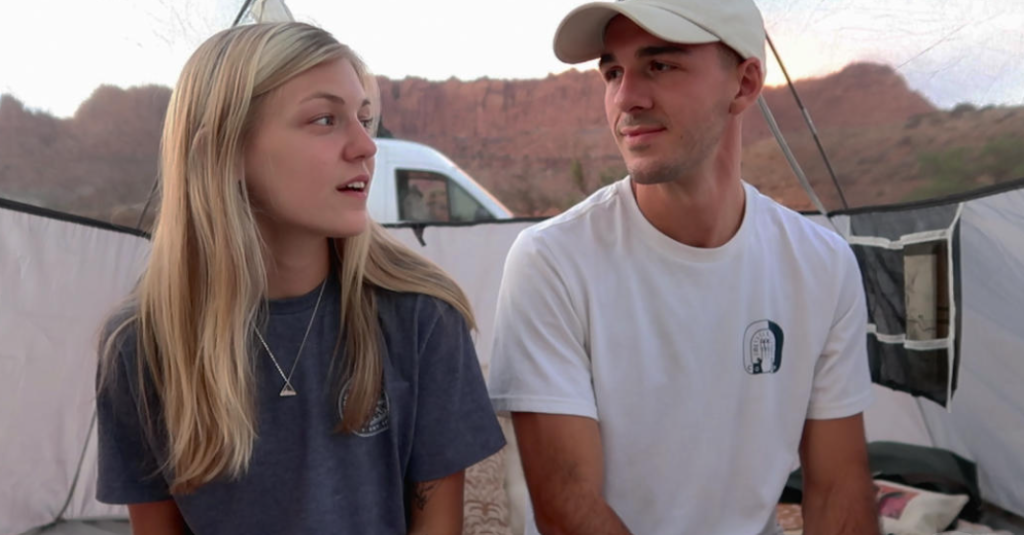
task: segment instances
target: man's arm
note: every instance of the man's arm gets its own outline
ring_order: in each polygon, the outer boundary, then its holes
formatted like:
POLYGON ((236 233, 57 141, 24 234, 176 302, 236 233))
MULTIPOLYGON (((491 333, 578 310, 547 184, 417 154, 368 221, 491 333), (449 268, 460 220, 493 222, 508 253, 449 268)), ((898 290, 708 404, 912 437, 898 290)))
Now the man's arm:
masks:
POLYGON ((512 417, 525 477, 530 494, 538 529, 544 535, 630 535, 628 529, 603 498, 603 450, 597 422, 588 417, 515 412, 512 417))
POLYGON ((410 535, 458 535, 462 534, 464 507, 464 472, 460 471, 444 478, 430 481, 412 483, 410 490, 410 522, 408 531, 410 535))
POLYGON ((857 414, 846 418, 819 420, 810 419, 806 422, 800 448, 804 485, 803 512, 805 532, 811 535, 825 534, 832 535, 879 535, 880 530, 876 496, 871 477, 862 414, 857 414))
POLYGON ((133 535, 181 535, 185 533, 185 524, 177 505, 173 500, 163 500, 161 501, 127 505, 129 514, 131 530, 133 535))

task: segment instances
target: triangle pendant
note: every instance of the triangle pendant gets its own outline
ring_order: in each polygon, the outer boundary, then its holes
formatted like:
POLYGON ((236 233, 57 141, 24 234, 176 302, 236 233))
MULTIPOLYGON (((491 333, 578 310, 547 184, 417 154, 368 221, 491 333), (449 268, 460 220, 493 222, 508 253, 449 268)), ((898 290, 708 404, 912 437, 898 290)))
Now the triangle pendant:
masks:
POLYGON ((286 383, 280 392, 280 397, 296 396, 297 394, 296 390, 295 390, 290 383, 286 383))

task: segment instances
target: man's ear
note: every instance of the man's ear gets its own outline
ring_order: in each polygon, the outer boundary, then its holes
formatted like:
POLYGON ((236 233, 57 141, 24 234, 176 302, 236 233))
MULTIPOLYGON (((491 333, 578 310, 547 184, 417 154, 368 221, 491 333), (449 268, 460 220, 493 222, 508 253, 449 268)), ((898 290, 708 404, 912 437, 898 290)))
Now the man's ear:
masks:
POLYGON ((750 107, 755 104, 762 91, 764 83, 764 70, 760 61, 756 58, 749 58, 736 67, 736 74, 738 82, 738 89, 730 105, 730 114, 741 115, 750 107))

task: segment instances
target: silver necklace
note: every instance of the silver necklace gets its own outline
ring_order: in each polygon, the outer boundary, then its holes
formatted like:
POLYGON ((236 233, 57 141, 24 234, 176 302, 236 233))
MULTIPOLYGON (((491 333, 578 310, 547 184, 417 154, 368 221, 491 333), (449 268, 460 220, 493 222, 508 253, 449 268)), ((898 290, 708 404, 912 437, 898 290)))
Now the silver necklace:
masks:
POLYGON ((279 394, 280 397, 286 397, 298 395, 291 382, 291 378, 294 373, 305 344, 317 313, 326 284, 326 278, 321 286, 315 307, 292 366, 287 376, 286 376, 266 341, 257 329, 256 334, 280 375, 284 380, 284 385, 279 394))

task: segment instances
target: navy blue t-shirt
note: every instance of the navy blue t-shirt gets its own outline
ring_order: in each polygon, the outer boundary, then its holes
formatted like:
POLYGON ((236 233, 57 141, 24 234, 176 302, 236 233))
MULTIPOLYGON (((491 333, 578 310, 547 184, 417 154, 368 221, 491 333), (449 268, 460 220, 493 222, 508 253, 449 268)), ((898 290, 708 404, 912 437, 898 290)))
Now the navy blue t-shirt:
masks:
MULTIPOLYGON (((384 338, 383 391, 375 413, 359 433, 342 435, 334 430, 341 417, 336 374, 330 373, 340 327, 340 286, 332 274, 292 380, 297 396, 280 397, 284 381, 258 341, 252 354, 257 382, 258 433, 248 472, 237 480, 217 480, 188 495, 170 495, 166 472, 154 476, 166 444, 145 431, 140 417, 134 333, 125 335, 112 389, 98 392, 98 500, 105 503, 124 504, 174 499, 194 534, 405 534, 409 504, 406 492, 409 483, 441 478, 466 468, 499 451, 506 443, 489 400, 470 334, 462 316, 447 303, 422 295, 377 290, 377 305, 384 338)), ((286 375, 290 370, 319 294, 319 287, 305 296, 270 301, 266 340, 286 375)), ((151 394, 151 413, 159 419, 159 404, 151 394)), ((343 359, 344 342, 336 358, 343 359)), ((343 363, 334 361, 334 371, 343 363)))

